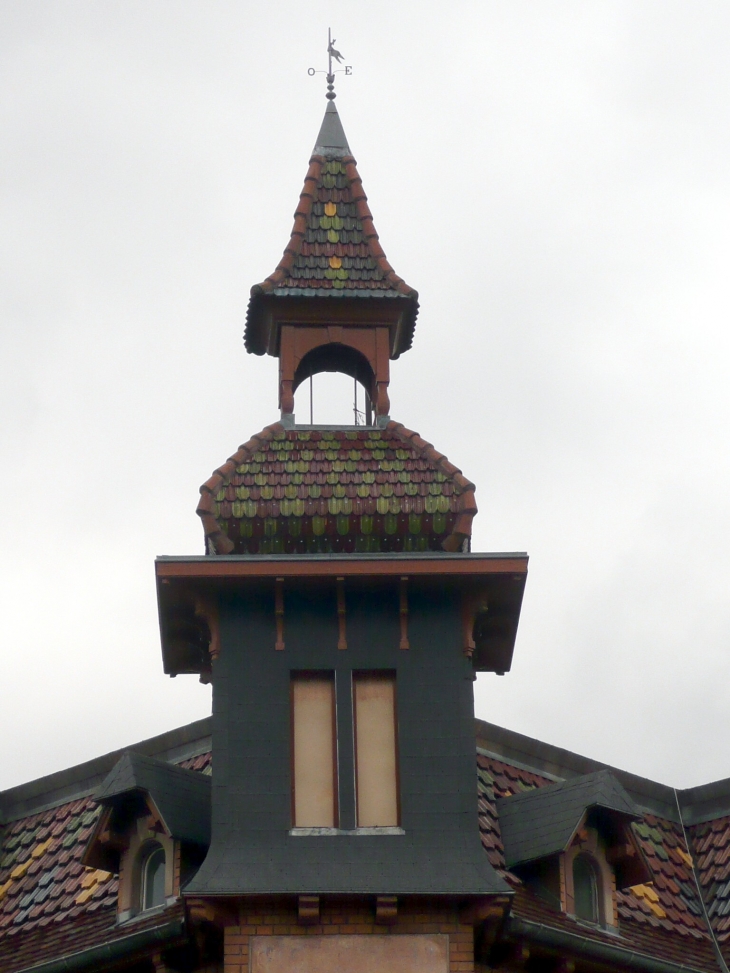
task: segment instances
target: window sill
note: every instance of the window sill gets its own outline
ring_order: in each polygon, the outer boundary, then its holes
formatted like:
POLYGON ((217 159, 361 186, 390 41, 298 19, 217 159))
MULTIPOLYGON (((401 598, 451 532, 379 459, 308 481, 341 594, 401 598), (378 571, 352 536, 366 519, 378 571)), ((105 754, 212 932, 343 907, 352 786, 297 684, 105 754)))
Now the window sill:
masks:
POLYGON ((571 913, 566 913, 567 917, 573 920, 579 926, 584 929, 603 932, 618 937, 621 935, 618 927, 608 923, 597 922, 595 923, 582 919, 571 913))
POLYGON ((358 828, 349 830, 334 828, 320 828, 316 827, 306 828, 295 828, 289 830, 289 835, 298 837, 325 836, 377 836, 404 835, 405 831, 400 827, 384 827, 358 828))
POLYGON ((165 902, 159 905, 149 909, 132 911, 128 910, 118 913, 117 918, 117 925, 131 925, 135 923, 164 912, 178 901, 178 897, 172 896, 167 898, 165 902))

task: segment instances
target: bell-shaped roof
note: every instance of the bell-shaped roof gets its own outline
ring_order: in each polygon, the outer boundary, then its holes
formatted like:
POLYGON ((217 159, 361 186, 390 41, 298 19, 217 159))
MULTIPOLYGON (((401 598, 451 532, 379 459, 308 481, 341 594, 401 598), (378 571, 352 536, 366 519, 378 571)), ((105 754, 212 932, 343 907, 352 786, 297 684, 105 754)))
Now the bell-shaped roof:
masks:
POLYGON ((392 421, 384 428, 344 429, 285 429, 279 422, 268 427, 244 445, 201 487, 201 499, 197 511, 203 522, 209 554, 276 554, 385 553, 463 550, 469 542, 475 508, 474 485, 436 449, 400 424, 392 421))
POLYGON ((411 346, 418 308, 418 294, 394 272, 380 244, 364 190, 335 105, 331 100, 327 106, 294 218, 291 236, 276 270, 260 284, 252 288, 245 333, 245 342, 248 352, 278 354, 276 339, 272 332, 271 300, 301 298, 376 300, 393 299, 404 304, 390 356, 396 358, 411 346))

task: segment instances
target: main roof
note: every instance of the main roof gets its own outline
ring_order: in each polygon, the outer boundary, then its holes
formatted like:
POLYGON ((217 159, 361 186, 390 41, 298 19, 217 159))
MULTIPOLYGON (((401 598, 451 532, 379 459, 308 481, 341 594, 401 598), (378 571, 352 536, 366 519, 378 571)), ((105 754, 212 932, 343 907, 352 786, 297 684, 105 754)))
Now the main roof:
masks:
POLYGON ((396 357, 411 346, 418 308, 418 294, 394 272, 380 244, 360 178, 334 103, 330 101, 318 136, 295 214, 291 235, 276 270, 261 283, 252 288, 245 333, 245 344, 249 352, 279 354, 271 342, 270 317, 266 312, 266 300, 306 298, 342 299, 392 299, 403 303, 402 320, 391 355, 396 357))
POLYGON ((391 421, 384 429, 285 429, 280 423, 272 424, 242 446, 200 489, 201 499, 197 511, 203 522, 209 553, 225 554, 320 553, 359 553, 459 550, 471 534, 471 521, 476 512, 474 486, 457 468, 418 435, 391 421))
MULTIPOLYGON (((678 795, 687 823, 688 849, 679 823, 669 814, 675 800, 671 788, 615 771, 641 809, 641 819, 631 825, 653 873, 653 884, 636 886, 618 894, 619 935, 583 926, 532 893, 505 867, 500 811, 513 797, 554 785, 558 773, 568 776, 600 768, 596 763, 520 735, 476 721, 479 818, 482 841, 493 867, 516 889, 506 932, 528 929, 581 938, 637 957, 650 956, 689 970, 717 971, 692 872, 693 855, 712 925, 726 959, 730 959, 730 815, 730 780, 678 795), (711 817, 706 817, 702 793, 712 787, 717 792, 711 817), (507 752, 520 752, 519 761, 507 752)), ((82 864, 82 857, 100 810, 92 794, 98 787, 99 771, 107 774, 119 756, 111 755, 51 777, 15 788, 0 794, 0 813, 6 814, 6 825, 0 829, 0 972, 21 970, 104 944, 122 943, 129 930, 116 922, 117 877, 82 864), (72 799, 67 796, 69 786, 76 788, 72 799)), ((210 720, 179 729, 135 748, 205 774, 211 773, 210 720)), ((150 938, 181 935, 182 904, 134 921, 134 929, 142 934, 148 929, 150 938)))

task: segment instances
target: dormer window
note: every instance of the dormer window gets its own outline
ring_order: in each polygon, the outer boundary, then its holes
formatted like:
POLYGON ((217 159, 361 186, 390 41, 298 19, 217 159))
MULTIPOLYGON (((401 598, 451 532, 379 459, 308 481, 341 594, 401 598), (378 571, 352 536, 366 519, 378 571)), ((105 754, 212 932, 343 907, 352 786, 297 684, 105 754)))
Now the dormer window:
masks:
POLYGON ((117 911, 118 922, 129 921, 154 909, 162 909, 178 898, 185 884, 202 863, 210 840, 210 777, 152 758, 129 752, 119 760, 97 792, 96 798, 103 807, 84 854, 83 863, 90 868, 104 868, 119 876, 117 911))
POLYGON ((140 889, 141 893, 140 902, 141 910, 146 911, 165 904, 166 856, 163 847, 157 843, 153 843, 143 850, 140 889))
POLYGON ((596 865, 591 856, 584 854, 578 854, 573 861, 572 873, 574 906, 576 917, 586 922, 597 924, 601 922, 601 912, 599 900, 599 883, 596 865))
POLYGON ((497 804, 506 864, 535 894, 578 921, 615 929, 618 925, 616 891, 651 879, 651 872, 631 829, 631 822, 640 817, 638 810, 619 782, 607 771, 601 771, 499 799, 497 804))

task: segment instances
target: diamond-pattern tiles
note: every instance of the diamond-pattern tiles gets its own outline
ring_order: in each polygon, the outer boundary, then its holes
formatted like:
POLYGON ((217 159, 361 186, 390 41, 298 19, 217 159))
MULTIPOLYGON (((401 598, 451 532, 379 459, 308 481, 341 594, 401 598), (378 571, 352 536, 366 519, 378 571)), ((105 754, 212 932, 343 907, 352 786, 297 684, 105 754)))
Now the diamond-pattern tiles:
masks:
POLYGON ((384 429, 313 431, 271 426, 245 445, 202 487, 198 512, 217 553, 276 554, 411 552, 455 549, 471 532, 471 520, 476 510, 473 485, 435 449, 399 424, 392 422, 384 429))

